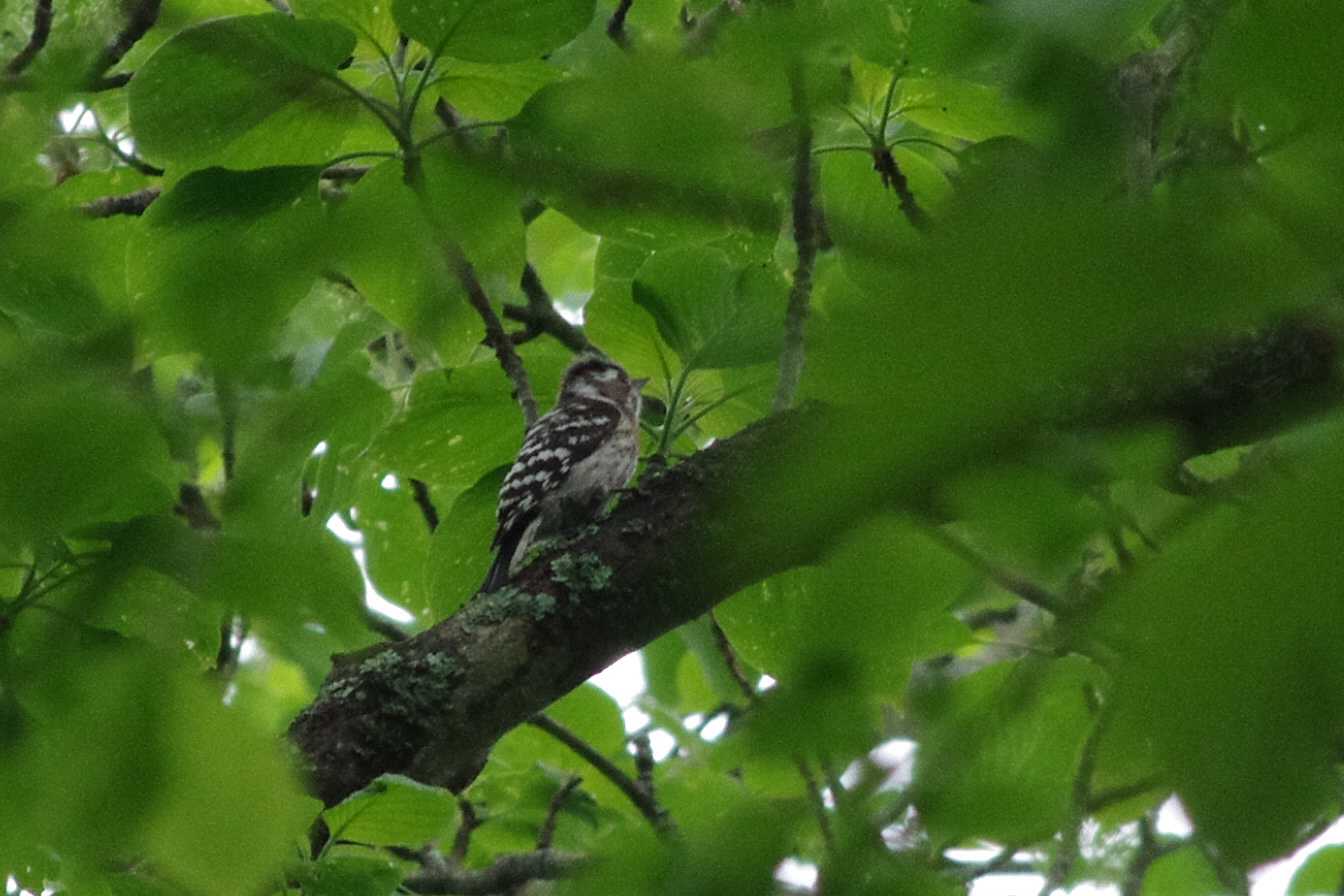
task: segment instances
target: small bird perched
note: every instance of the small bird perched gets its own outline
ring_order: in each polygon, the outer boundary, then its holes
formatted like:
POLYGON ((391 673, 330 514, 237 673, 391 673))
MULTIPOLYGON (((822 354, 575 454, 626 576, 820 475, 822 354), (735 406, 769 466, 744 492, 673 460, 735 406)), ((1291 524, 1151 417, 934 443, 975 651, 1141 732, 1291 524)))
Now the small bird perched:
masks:
POLYGON ((638 460, 641 390, 648 380, 632 379, 618 363, 588 353, 575 360, 565 372, 555 408, 535 422, 526 434, 522 447, 501 488, 497 512, 498 528, 491 547, 499 550, 480 591, 489 592, 499 589, 518 568, 532 544, 592 519, 601 511, 610 495, 630 481, 638 460))

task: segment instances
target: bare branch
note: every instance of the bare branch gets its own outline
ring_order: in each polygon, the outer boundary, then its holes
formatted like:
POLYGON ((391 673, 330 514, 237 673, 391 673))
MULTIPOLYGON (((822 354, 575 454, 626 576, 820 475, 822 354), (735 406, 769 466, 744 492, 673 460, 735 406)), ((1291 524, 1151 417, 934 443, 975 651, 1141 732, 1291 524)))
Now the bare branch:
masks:
POLYGON ((536 846, 538 850, 550 849, 559 813, 565 801, 582 780, 581 776, 573 775, 565 781, 552 797, 548 807, 547 815, 539 832, 536 846))
POLYGON ((483 822, 478 816, 472 803, 464 797, 459 797, 458 802, 461 819, 459 827, 455 836, 451 856, 454 862, 460 865, 465 859, 469 850, 471 837, 474 831, 483 822))
POLYGON ((615 43, 623 48, 629 48, 629 37, 625 30, 625 20, 634 0, 619 0, 618 5, 608 21, 606 28, 606 33, 615 43))
POLYGON ((927 534, 951 552, 975 568, 1000 587, 1027 602, 1057 616, 1068 613, 1066 601, 1039 585, 1012 571, 1005 569, 982 555, 973 547, 943 527, 931 526, 926 529, 927 534))
POLYGON ((444 252, 460 284, 466 292, 469 303, 481 318, 485 328, 485 341, 493 350, 503 370, 513 383, 515 396, 523 413, 525 427, 530 428, 538 417, 538 408, 527 373, 512 341, 504 330, 501 321, 494 311, 473 266, 456 244, 445 243, 444 252))
POLYGON ((142 215, 153 201, 158 198, 162 191, 162 187, 149 187, 128 194, 102 197, 83 203, 80 207, 81 211, 89 217, 100 218, 122 215, 142 215))
POLYGON ((784 342, 780 360, 778 384, 772 409, 777 413, 794 405, 801 380, 805 358, 804 331, 809 311, 813 271, 817 250, 813 201, 812 145, 813 137, 801 66, 796 66, 789 75, 797 138, 795 147, 792 213, 794 238, 797 249, 797 260, 784 325, 784 342))
POLYGON ((1128 154, 1128 185, 1131 195, 1142 198, 1150 193, 1156 180, 1158 166, 1157 155, 1161 126, 1177 80, 1184 67, 1201 49, 1217 21, 1230 5, 1226 0, 1184 4, 1186 14, 1157 48, 1131 56, 1116 72, 1115 89, 1129 121, 1131 132, 1128 154))
POLYGON ((528 300, 527 307, 510 304, 504 305, 504 316, 525 325, 528 338, 543 333, 549 334, 572 351, 578 353, 596 349, 586 337, 582 329, 569 323, 555 309, 550 296, 541 282, 535 268, 529 263, 524 268, 520 285, 528 300))
POLYGON ((412 892, 426 894, 464 894, 468 896, 500 893, 533 880, 553 880, 573 875, 588 863, 587 856, 547 849, 526 853, 502 855, 489 866, 479 870, 462 868, 444 864, 412 874, 403 882, 403 886, 412 892))
POLYGON ((114 75, 107 78, 102 77, 106 71, 116 65, 126 54, 153 26, 157 20, 162 0, 140 0, 131 9, 125 26, 101 52, 92 69, 93 89, 97 90, 120 86, 129 82, 131 76, 127 74, 114 75))
POLYGON ((651 796, 628 775, 590 745, 567 728, 544 714, 538 714, 530 719, 529 723, 546 732, 572 750, 602 774, 623 792, 656 829, 664 830, 670 827, 670 822, 665 811, 655 802, 651 796))
POLYGON ((427 484, 416 477, 409 480, 411 486, 414 500, 421 512, 431 533, 435 532, 439 524, 439 518, 437 510, 433 503, 427 484))
POLYGON ((33 16, 33 25, 28 42, 4 68, 5 75, 16 76, 22 73, 32 62, 44 47, 49 36, 53 17, 52 0, 36 0, 33 16))

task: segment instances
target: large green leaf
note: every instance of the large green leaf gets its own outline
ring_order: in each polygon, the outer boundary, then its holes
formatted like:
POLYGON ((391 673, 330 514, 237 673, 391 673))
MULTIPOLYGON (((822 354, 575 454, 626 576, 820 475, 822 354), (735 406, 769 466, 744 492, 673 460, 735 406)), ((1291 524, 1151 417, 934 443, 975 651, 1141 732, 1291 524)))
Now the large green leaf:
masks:
POLYGON ((436 91, 461 114, 479 120, 497 121, 507 119, 517 114, 532 95, 541 88, 563 77, 564 70, 546 61, 533 59, 510 63, 489 64, 458 59, 445 59, 440 62, 434 82, 436 91))
POLYGON ((993 665, 956 682, 925 685, 918 705, 924 732, 913 783, 916 807, 936 842, 950 843, 978 837, 1008 843, 1034 841, 1061 826, 1068 817, 1073 784, 1085 739, 1095 722, 1086 691, 1099 679, 1096 668, 1077 657, 1047 662, 1031 660, 993 665))
POLYGON ((5 475, 0 478, 0 542, 38 540, 101 521, 115 521, 168 508, 174 496, 176 475, 164 441, 146 409, 102 371, 54 370, 38 365, 28 371, 0 370, 0 459, 5 475))
POLYGON ((1303 829, 1335 803, 1333 761, 1344 710, 1337 697, 1344 674, 1335 646, 1340 638, 1340 554, 1331 547, 1334 509, 1344 496, 1344 469, 1332 447, 1339 432, 1336 424, 1320 434, 1331 446, 1302 466, 1296 480, 1266 483, 1243 508, 1222 507, 1211 510, 1163 549, 1163 563, 1146 565, 1105 607, 1098 632, 1126 654, 1120 708, 1147 718, 1158 754, 1197 826, 1233 861, 1247 865, 1274 857, 1295 845, 1303 829))
POLYGON ((5 753, 0 772, 6 797, 0 809, 3 850, 8 857, 11 844, 54 843, 72 871, 138 856, 194 892, 221 894, 257 889, 277 875, 312 814, 277 740, 251 729, 237 713, 225 708, 197 674, 118 642, 81 650, 67 638, 54 638, 31 660, 41 664, 20 690, 28 714, 22 735, 5 753), (73 769, 79 769, 78 787, 70 784, 73 769))
POLYGON ((757 264, 738 270, 731 265, 726 254, 715 249, 696 247, 656 252, 643 264, 635 276, 632 288, 635 301, 652 315, 665 342, 674 349, 688 368, 713 368, 747 366, 773 359, 781 342, 784 311, 788 293, 782 277, 772 266, 757 264))
POLYGON ((594 0, 393 0, 393 13, 405 33, 426 46, 453 57, 478 62, 512 62, 537 57, 570 41, 584 29, 593 17, 594 0))
POLYGON ((972 572, 907 522, 884 518, 848 538, 821 566, 800 568, 754 585, 725 602, 715 612, 733 644, 745 660, 782 680, 829 652, 855 660, 866 686, 893 697, 901 694, 915 661, 949 650, 965 640, 968 633, 950 614, 951 606, 973 580, 972 572))
POLYGON ((342 239, 334 249, 336 263, 382 315, 406 331, 412 339, 437 351, 441 363, 454 367, 470 358, 481 340, 481 320, 466 302, 462 286, 445 253, 445 241, 456 242, 472 264, 488 295, 497 304, 517 286, 525 260, 525 233, 519 210, 521 195, 515 187, 478 162, 448 151, 430 150, 423 157, 426 203, 405 183, 401 163, 387 162, 365 175, 334 214, 331 223, 342 239))
POLYGON ((417 848, 438 841, 452 833, 459 813, 456 798, 448 790, 423 784, 400 775, 385 774, 325 812, 323 816, 333 839, 384 846, 402 846, 417 848))
POLYGON ((149 350, 157 352, 199 351, 222 370, 234 371, 256 363, 288 311, 304 298, 320 269, 324 233, 316 188, 317 170, 303 167, 284 167, 242 172, 214 168, 190 173, 152 205, 129 243, 128 272, 133 309, 142 322, 149 350))
POLYGON ((646 248, 719 238, 727 226, 775 236, 780 210, 772 198, 773 173, 752 141, 752 129, 776 123, 762 118, 750 86, 714 80, 709 72, 685 64, 636 57, 613 60, 587 76, 551 84, 536 93, 509 126, 520 177, 527 179, 544 199, 589 231, 646 248))
POLYGON ((274 13, 216 19, 183 29, 159 49, 139 69, 129 88, 131 119, 140 152, 158 163, 199 167, 213 164, 244 168, 283 164, 320 163, 333 155, 358 109, 358 101, 337 83, 336 69, 354 48, 355 34, 330 21, 300 20, 274 13))
POLYGON ((500 487, 507 467, 502 466, 483 475, 480 480, 455 498, 449 507, 439 504, 441 513, 446 512, 430 544, 427 576, 430 609, 434 618, 444 617, 455 611, 477 592, 492 562, 491 545, 496 525, 496 506, 500 487))

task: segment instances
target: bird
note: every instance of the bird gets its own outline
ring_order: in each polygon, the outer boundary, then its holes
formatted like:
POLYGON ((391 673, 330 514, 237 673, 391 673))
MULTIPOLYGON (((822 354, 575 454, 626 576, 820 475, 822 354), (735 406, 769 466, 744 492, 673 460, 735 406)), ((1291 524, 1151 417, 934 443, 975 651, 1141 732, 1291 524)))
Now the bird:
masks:
POLYGON ((639 450, 641 391, 649 380, 631 378, 623 366, 600 355, 587 353, 574 360, 565 371, 555 407, 537 420, 527 431, 518 456, 504 478, 499 494, 496 532, 490 549, 498 551, 479 592, 497 591, 516 572, 531 547, 541 540, 592 520, 602 511, 611 495, 629 482, 638 461, 639 450))

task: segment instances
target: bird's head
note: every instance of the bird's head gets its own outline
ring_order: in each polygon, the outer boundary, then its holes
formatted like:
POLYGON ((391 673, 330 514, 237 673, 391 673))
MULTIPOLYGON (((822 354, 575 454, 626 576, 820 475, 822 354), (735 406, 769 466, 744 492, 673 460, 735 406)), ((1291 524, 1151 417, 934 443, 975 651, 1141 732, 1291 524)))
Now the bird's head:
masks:
POLYGON ((648 379, 632 379, 621 365, 597 355, 586 354, 575 360, 566 371, 560 391, 560 400, 583 398, 611 401, 634 415, 638 414, 641 390, 647 383, 648 379))

